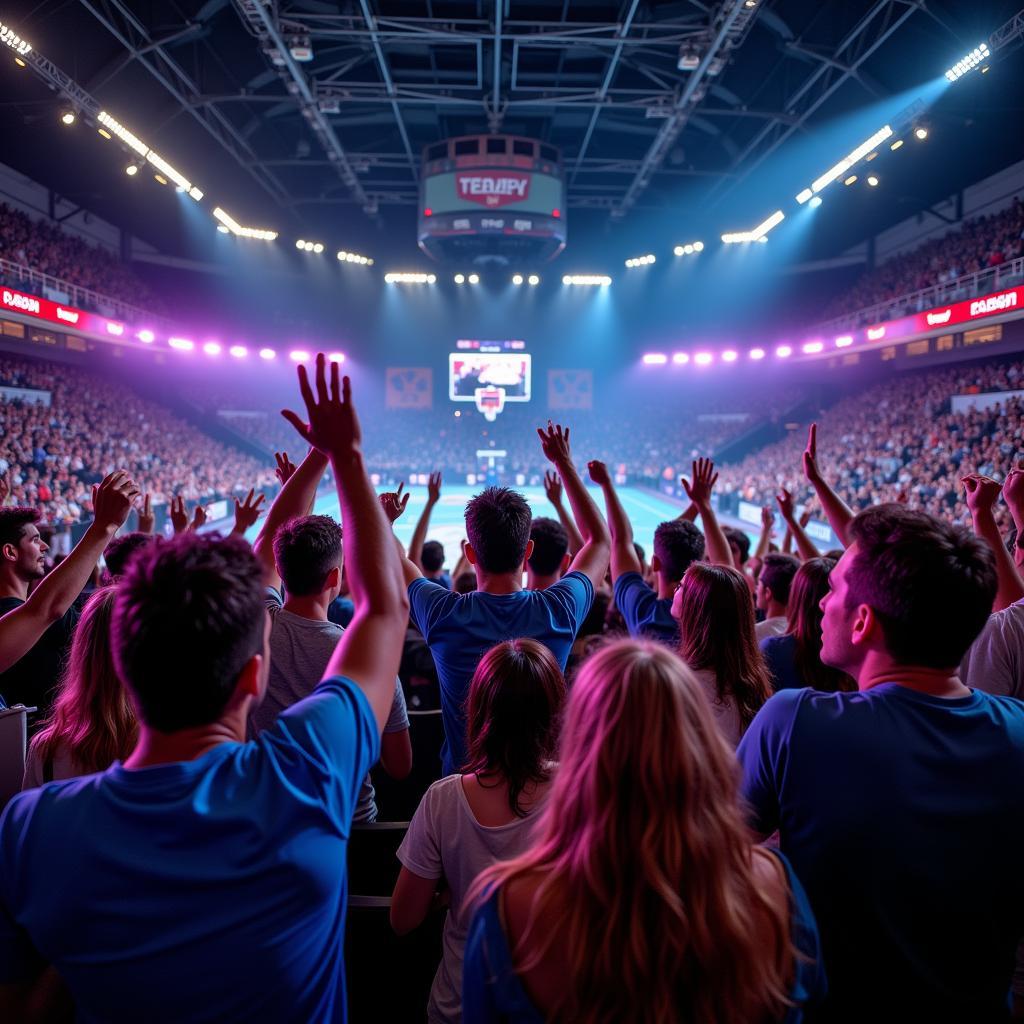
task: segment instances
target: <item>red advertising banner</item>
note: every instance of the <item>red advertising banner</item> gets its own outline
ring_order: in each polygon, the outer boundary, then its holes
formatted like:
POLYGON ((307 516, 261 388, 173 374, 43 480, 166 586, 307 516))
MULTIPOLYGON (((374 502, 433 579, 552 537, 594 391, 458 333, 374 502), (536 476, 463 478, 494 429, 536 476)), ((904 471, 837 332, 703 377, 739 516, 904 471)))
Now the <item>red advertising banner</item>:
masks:
POLYGON ((81 310, 9 288, 1 288, 0 293, 0 304, 2 308, 43 320, 62 327, 71 327, 86 332, 115 337, 122 337, 127 327, 122 323, 100 315, 81 310))

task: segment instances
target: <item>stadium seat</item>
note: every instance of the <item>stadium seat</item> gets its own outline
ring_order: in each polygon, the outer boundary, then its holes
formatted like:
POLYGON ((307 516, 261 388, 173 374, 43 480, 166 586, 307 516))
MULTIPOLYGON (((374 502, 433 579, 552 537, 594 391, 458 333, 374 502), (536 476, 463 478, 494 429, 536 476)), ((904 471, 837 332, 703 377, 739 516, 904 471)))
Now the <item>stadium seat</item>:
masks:
POLYGON ((348 845, 349 891, 352 895, 383 897, 390 897, 397 879, 400 866, 396 856, 397 850, 408 829, 408 821, 379 821, 353 826, 348 845))

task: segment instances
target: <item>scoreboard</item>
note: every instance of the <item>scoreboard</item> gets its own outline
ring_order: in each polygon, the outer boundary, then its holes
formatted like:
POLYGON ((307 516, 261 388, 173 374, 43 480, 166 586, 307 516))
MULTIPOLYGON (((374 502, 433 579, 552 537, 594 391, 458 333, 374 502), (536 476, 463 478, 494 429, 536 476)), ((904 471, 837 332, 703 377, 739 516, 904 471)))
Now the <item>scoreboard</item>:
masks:
POLYGON ((561 252, 566 242, 565 185, 559 151, 535 140, 511 136, 482 135, 450 139, 426 148, 424 154, 418 223, 418 245, 435 260, 448 263, 496 260, 514 265, 549 261, 561 252))

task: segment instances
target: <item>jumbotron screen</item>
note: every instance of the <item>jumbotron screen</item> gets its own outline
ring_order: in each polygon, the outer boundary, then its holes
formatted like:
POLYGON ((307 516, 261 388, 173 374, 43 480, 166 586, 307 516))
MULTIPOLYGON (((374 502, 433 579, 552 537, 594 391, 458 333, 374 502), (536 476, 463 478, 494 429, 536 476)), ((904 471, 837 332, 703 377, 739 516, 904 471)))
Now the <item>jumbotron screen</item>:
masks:
POLYGON ((506 402, 529 402, 531 393, 531 355, 523 353, 474 351, 470 352, 461 351, 449 354, 449 397, 452 402, 470 402, 475 400, 478 388, 500 388, 504 390, 506 402))

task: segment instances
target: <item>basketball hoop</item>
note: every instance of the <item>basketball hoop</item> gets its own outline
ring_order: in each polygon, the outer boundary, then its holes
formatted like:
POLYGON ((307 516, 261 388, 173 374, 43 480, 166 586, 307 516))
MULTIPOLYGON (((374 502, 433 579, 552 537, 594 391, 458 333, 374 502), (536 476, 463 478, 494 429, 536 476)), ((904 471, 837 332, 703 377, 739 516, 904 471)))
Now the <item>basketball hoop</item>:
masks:
POLYGON ((504 387, 479 387, 474 390, 474 399, 476 407, 483 415, 488 422, 494 422, 499 414, 503 411, 506 399, 506 391, 504 387))

